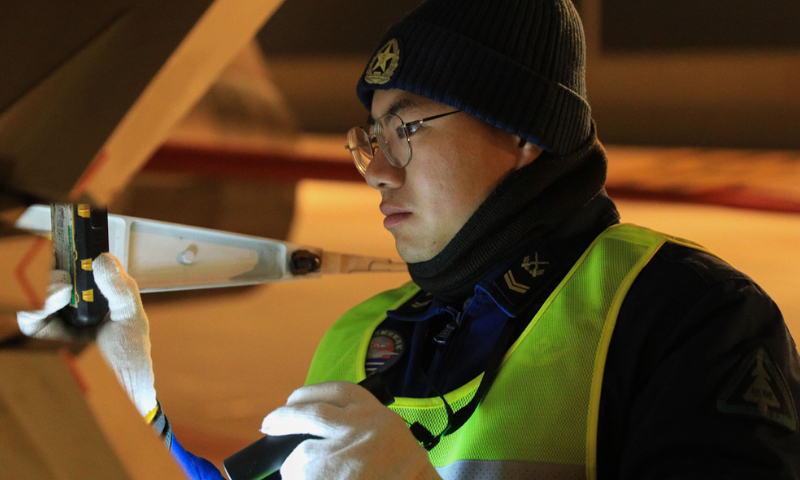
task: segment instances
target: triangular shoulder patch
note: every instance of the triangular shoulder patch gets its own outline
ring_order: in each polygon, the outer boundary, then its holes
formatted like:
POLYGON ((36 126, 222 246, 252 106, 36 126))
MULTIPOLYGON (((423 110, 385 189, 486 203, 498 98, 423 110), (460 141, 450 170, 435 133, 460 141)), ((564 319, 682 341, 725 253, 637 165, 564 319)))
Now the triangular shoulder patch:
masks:
POLYGON ((774 362, 768 350, 761 345, 745 357, 736 370, 718 400, 717 405, 718 411, 725 414, 735 414, 764 420, 783 427, 793 432, 798 431, 798 423, 796 410, 793 398, 784 377, 774 362))

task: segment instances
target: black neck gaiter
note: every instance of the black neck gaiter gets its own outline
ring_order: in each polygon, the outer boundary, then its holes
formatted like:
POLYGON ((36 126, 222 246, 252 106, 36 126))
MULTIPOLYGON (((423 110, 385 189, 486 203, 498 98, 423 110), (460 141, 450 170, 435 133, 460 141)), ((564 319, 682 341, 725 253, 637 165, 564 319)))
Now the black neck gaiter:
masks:
POLYGON ((565 156, 557 157, 544 152, 532 163, 510 174, 497 186, 442 251, 431 260, 407 265, 412 279, 421 289, 446 299, 461 300, 473 294, 475 285, 516 246, 552 231, 585 205, 601 191, 606 180, 607 160, 605 152, 593 131, 592 136, 578 151, 565 156))

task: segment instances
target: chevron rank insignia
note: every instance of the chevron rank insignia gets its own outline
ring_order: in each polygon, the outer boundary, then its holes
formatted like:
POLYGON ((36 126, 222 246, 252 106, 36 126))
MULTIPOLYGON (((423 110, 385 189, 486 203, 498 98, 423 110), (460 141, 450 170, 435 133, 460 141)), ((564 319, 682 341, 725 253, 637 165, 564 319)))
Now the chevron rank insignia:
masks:
POLYGON ((551 271, 555 269, 555 261, 543 245, 538 244, 530 251, 522 255, 507 270, 494 281, 495 287, 512 303, 517 304, 528 298, 529 294, 535 294, 540 286, 544 284, 544 280, 548 278, 551 271))
POLYGON ((768 350, 761 345, 744 358, 731 378, 725 388, 717 403, 718 411, 725 414, 732 414, 754 418, 766 421, 785 428, 793 432, 798 430, 797 415, 793 398, 786 382, 781 372, 775 364, 768 350))

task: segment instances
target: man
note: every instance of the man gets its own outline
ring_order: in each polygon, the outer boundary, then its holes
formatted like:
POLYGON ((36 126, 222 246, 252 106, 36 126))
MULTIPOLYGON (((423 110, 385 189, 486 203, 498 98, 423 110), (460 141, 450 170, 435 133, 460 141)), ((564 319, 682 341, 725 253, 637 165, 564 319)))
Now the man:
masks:
MULTIPOLYGON (((778 308, 751 280, 699 246, 638 227, 621 225, 614 203, 604 194, 606 156, 595 132, 585 94, 583 33, 578 16, 569 0, 496 1, 429 0, 386 33, 360 80, 357 91, 371 118, 369 132, 356 128, 347 135, 354 161, 370 186, 381 192, 381 212, 414 281, 355 307, 332 326, 317 350, 306 385, 263 421, 262 431, 271 435, 309 433, 322 438, 301 443, 280 470, 284 478, 499 478, 616 479, 799 478, 800 442, 794 398, 800 393, 800 363, 778 308), (397 400, 389 410, 355 383, 378 371, 397 400)), ((134 285, 110 258, 100 257, 94 268, 100 288, 110 299, 111 319, 139 325, 130 336, 146 347, 131 355, 103 347, 122 380, 128 364, 149 371, 145 320, 134 285)), ((149 414, 169 438, 169 428, 155 401, 151 375, 144 374, 127 387, 143 414, 149 414)), ((194 477, 211 479, 217 474, 173 441, 172 451, 194 477)), ((19 320, 29 334, 41 334, 50 326, 43 313, 19 320)))

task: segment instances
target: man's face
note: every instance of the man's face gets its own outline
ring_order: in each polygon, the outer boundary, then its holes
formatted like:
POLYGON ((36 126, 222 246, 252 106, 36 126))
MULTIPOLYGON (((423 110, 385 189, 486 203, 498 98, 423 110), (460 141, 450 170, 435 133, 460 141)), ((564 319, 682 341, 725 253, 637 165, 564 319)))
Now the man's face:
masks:
MULTIPOLYGON (((506 175, 534 160, 542 150, 530 144, 520 148, 520 139, 465 113, 459 113, 427 122, 409 137, 412 151, 411 162, 404 168, 394 168, 387 161, 379 148, 366 172, 366 179, 369 185, 382 193, 380 209, 386 216, 383 226, 393 234, 398 252, 404 261, 414 263, 429 260, 440 253, 490 193, 506 175)), ((397 89, 375 91, 371 114, 374 119, 389 113, 397 114, 406 123, 423 118, 453 111, 453 108, 418 95, 397 89)))

